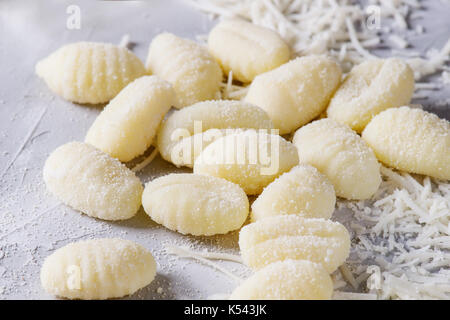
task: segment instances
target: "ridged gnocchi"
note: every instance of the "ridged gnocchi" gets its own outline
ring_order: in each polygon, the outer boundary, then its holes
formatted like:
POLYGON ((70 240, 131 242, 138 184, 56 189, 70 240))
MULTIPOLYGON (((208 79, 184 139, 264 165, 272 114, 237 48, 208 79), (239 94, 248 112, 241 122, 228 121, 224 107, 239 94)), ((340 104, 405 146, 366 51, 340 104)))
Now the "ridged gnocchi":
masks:
POLYGON ((94 239, 69 244, 57 250, 46 258, 42 266, 40 276, 42 287, 49 293, 61 297, 72 299, 105 299, 122 297, 133 293, 151 283, 156 275, 156 263, 151 253, 140 245, 131 241, 117 238, 109 239, 94 239))
POLYGON ((36 64, 35 70, 38 76, 44 80, 51 90, 65 99, 73 102, 93 104, 105 103, 113 98, 129 83, 135 79, 142 76, 146 73, 144 65, 133 53, 126 48, 112 45, 107 43, 85 42, 79 42, 66 45, 60 48, 36 64))
POLYGON ((300 163, 306 163, 315 167, 321 172, 327 176, 334 186, 336 195, 348 199, 368 199, 376 192, 381 182, 380 165, 377 160, 374 153, 358 134, 351 130, 348 126, 338 123, 331 119, 328 118, 315 121, 299 129, 294 135, 293 142, 298 150, 300 163))
POLYGON ((244 100, 260 107, 266 111, 273 122, 275 127, 280 130, 280 134, 287 134, 304 125, 320 115, 326 108, 331 97, 340 84, 341 78, 341 71, 339 65, 331 59, 325 56, 307 56, 305 57, 297 58, 273 70, 257 76, 252 83, 244 100))
POLYGON ((197 158, 201 153, 208 145, 221 138, 227 135, 242 132, 246 129, 235 128, 237 129, 218 129, 214 128, 181 139, 173 146, 171 154, 171 159, 172 163, 178 167, 183 166, 192 168, 194 163, 197 158))
POLYGON ((290 57, 290 50, 288 46, 277 33, 269 29, 241 20, 227 20, 221 22, 211 30, 208 39, 208 47, 211 53, 219 62, 225 73, 233 72, 233 78, 245 83, 250 82, 259 74, 269 71, 287 62, 290 57))
POLYGON ((155 76, 145 76, 135 80, 124 88, 104 109, 96 119, 88 131, 85 138, 85 142, 90 144, 118 159, 123 162, 129 161, 144 153, 152 143, 163 117, 176 102, 176 96, 171 84, 155 76))
MULTIPOLYGON (((264 110, 251 104, 239 101, 223 100, 211 100, 197 103, 193 105, 177 111, 172 114, 162 123, 158 133, 158 148, 162 158, 179 166, 183 165, 193 167, 194 153, 186 158, 179 152, 184 150, 182 143, 187 143, 192 140, 181 142, 184 139, 191 137, 192 135, 212 129, 240 128, 269 129, 273 128, 272 122, 264 110)), ((206 145, 196 150, 195 155, 203 150, 206 145)), ((187 149, 189 151, 192 147, 187 149)))
POLYGON ((253 203, 251 207, 251 217, 253 222, 271 216, 280 215, 293 214, 308 218, 320 218, 329 219, 333 213, 336 201, 336 196, 333 186, 329 180, 315 168, 309 165, 299 165, 284 173, 265 188, 261 194, 253 203))
POLYGON ((331 100, 327 110, 327 116, 339 122, 345 124, 357 132, 361 132, 371 119, 375 115, 388 108, 397 107, 408 104, 410 101, 414 91, 414 75, 412 70, 405 61, 395 58, 388 59, 376 59, 367 61, 355 66, 347 76, 331 100))
POLYGON ((362 133, 362 137, 373 150, 378 159, 387 165, 397 169, 409 172, 427 175, 440 179, 450 180, 450 122, 440 118, 433 114, 422 110, 405 107, 399 107, 401 108, 389 109, 380 113, 371 120, 362 133))
POLYGON ((116 159, 88 144, 77 142, 70 142, 59 147, 51 153, 45 163, 43 171, 43 177, 48 190, 64 203, 90 216, 106 220, 121 220, 130 218, 135 215, 141 205, 141 197, 143 189, 140 181, 134 173, 116 159))
POLYGON ((278 135, 269 134, 265 131, 247 130, 241 133, 231 134, 216 140, 205 148, 197 158, 194 164, 194 173, 208 175, 223 178, 241 186, 247 194, 258 194, 262 192, 262 189, 283 173, 288 171, 293 167, 298 164, 298 155, 295 146, 278 135))
POLYGON ((142 198, 142 202, 145 212, 156 222, 171 230, 186 234, 207 236, 217 234, 224 234, 240 228, 247 218, 249 211, 249 204, 247 196, 239 186, 226 180, 210 176, 191 174, 169 174, 149 182, 145 187, 142 198))
POLYGON ((219 65, 210 54, 206 48, 198 44, 193 41, 181 38, 169 33, 162 33, 155 37, 151 43, 146 63, 146 67, 149 72, 158 76, 172 83, 177 94, 178 104, 174 107, 181 108, 193 104, 200 101, 214 99, 219 92, 220 86, 222 79, 222 72, 219 65))
POLYGON ((348 257, 350 248, 350 237, 348 232, 342 224, 330 220, 313 218, 309 219, 300 217, 296 215, 280 215, 259 220, 242 228, 239 235, 239 244, 242 258, 245 264, 253 269, 260 269, 274 262, 289 259, 297 259, 306 260, 322 264, 326 271, 331 273, 337 269, 348 257))
POLYGON ((273 263, 258 271, 239 286, 233 291, 229 299, 234 300, 327 300, 331 299, 333 292, 333 283, 330 276, 324 268, 319 264, 304 260, 286 260, 273 263))

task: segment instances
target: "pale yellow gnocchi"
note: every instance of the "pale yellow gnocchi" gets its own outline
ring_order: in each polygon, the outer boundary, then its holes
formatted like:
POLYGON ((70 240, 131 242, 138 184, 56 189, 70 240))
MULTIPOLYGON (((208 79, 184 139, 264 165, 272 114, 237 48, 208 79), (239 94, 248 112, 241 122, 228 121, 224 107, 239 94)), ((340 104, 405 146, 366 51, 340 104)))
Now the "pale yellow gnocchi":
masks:
POLYGON ((265 131, 247 130, 246 131, 234 134, 227 135, 218 139, 206 147, 200 154, 195 161, 194 166, 194 173, 208 175, 223 178, 235 183, 241 186, 247 194, 258 194, 262 192, 262 189, 283 173, 288 171, 293 167, 298 164, 298 156, 297 151, 294 145, 278 135, 269 134, 265 131))
POLYGON ((266 187, 261 194, 253 203, 251 207, 251 217, 253 222, 268 217, 278 215, 293 214, 308 218, 320 218, 329 219, 333 214, 336 201, 335 191, 333 186, 326 176, 321 173, 315 168, 309 165, 300 165, 293 168, 289 171, 283 174, 266 187))
POLYGON ((181 108, 201 101, 213 99, 219 94, 220 85, 222 80, 222 72, 219 65, 210 54, 206 48, 192 41, 178 37, 170 33, 162 33, 155 37, 152 41, 150 46, 146 63, 147 71, 164 79, 173 84, 178 100, 178 104, 174 107, 181 108))
POLYGON ((49 191, 65 204, 90 216, 106 220, 121 220, 130 218, 135 215, 141 205, 141 197, 143 189, 140 181, 134 173, 116 159, 88 144, 79 142, 70 142, 59 147, 51 153, 44 165, 43 176, 45 183, 49 191))
POLYGON ((397 107, 408 104, 411 100, 414 90, 414 75, 412 70, 405 61, 395 58, 388 59, 376 59, 367 61, 355 66, 347 76, 331 100, 327 110, 328 117, 347 125, 357 132, 361 132, 371 119, 375 115, 388 108, 397 107))
POLYGON ((224 234, 230 231, 238 229, 244 224, 249 212, 249 204, 247 196, 239 186, 226 180, 210 176, 191 174, 170 174, 153 180, 146 185, 142 197, 142 202, 145 212, 156 222, 171 230, 186 234, 207 236, 217 234, 224 234))
POLYGON ((362 137, 373 150, 378 159, 387 165, 397 169, 409 172, 428 175, 439 179, 450 180, 450 122, 440 118, 433 114, 425 111, 404 106, 399 108, 389 109, 380 113, 371 120, 362 133, 362 137))
POLYGON ((235 128, 225 129, 218 129, 214 128, 180 139, 178 143, 173 146, 171 154, 171 159, 172 163, 178 167, 183 166, 192 168, 194 163, 197 158, 201 153, 208 145, 221 138, 227 135, 242 132, 246 129, 235 128))
POLYGON ((333 292, 333 283, 330 276, 322 265, 310 261, 302 260, 289 260, 275 262, 258 271, 234 290, 228 299, 235 300, 327 300, 331 299, 333 292))
POLYGON ((138 244, 128 240, 113 238, 111 239, 98 239, 82 241, 69 244, 57 250, 45 259, 41 269, 40 277, 42 286, 48 294, 71 299, 102 299, 117 298, 132 294, 151 283, 156 275, 156 263, 151 253, 145 248, 138 244))
POLYGON ((281 216, 268 217, 247 225, 241 229, 239 237, 239 244, 242 258, 245 264, 253 269, 257 270, 277 261, 281 261, 289 259, 295 259, 306 260, 321 264, 327 272, 331 273, 337 269, 348 257, 350 248, 350 237, 348 232, 342 224, 330 220, 313 218, 309 219, 300 217, 296 215, 279 215, 281 216))
POLYGON ((144 153, 149 146, 151 145, 164 116, 176 102, 176 98, 175 93, 171 84, 155 76, 144 76, 134 81, 125 87, 104 109, 96 119, 88 131, 85 138, 85 142, 90 144, 118 159, 123 162, 129 161, 144 153))
POLYGON ((309 164, 315 167, 321 172, 327 176, 334 186, 336 195, 348 199, 368 199, 377 191, 381 182, 380 165, 376 158, 374 153, 358 134, 345 125, 338 123, 331 119, 327 118, 315 121, 299 129, 294 135, 293 142, 298 150, 300 162, 309 164))
POLYGON ((277 33, 269 29, 241 20, 226 20, 221 22, 212 29, 208 38, 208 47, 210 52, 219 62, 225 73, 233 72, 233 78, 245 83, 250 82, 259 74, 269 71, 287 62, 290 58, 290 50, 288 46, 277 33))
POLYGON ((251 84, 244 100, 260 107, 266 111, 273 122, 275 127, 280 130, 280 134, 287 134, 306 124, 321 114, 326 108, 331 97, 338 87, 341 80, 341 71, 339 65, 331 59, 325 56, 316 56, 314 55, 297 58, 271 71, 258 75, 251 84))
POLYGON ((129 83, 135 79, 142 76, 146 73, 144 65, 133 53, 126 48, 112 45, 107 43, 85 42, 78 42, 66 45, 60 48, 50 55, 37 63, 35 70, 38 76, 42 78, 51 90, 65 99, 74 102, 92 104, 105 103, 113 98, 129 83))
POLYGON ((197 103, 181 110, 176 111, 172 114, 162 123, 158 133, 158 139, 157 143, 160 154, 166 160, 180 166, 187 166, 192 167, 196 157, 206 146, 210 142, 216 139, 219 133, 225 135, 225 131, 217 129, 221 129, 240 128, 269 129, 273 128, 273 123, 265 112, 260 108, 245 102, 226 100, 211 100, 197 103), (188 144, 195 141, 191 136, 202 133, 211 129, 215 129, 208 134, 197 136, 198 142, 205 142, 205 144, 198 146, 192 153, 188 154, 183 150, 192 150, 194 146, 188 144))

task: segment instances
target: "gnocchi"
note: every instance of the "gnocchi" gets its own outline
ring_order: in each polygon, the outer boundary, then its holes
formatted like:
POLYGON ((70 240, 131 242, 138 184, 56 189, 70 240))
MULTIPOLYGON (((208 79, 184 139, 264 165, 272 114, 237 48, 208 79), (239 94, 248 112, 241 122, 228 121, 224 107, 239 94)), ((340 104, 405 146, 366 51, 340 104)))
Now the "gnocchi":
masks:
POLYGON ((183 138, 177 143, 174 146, 171 153, 171 157, 172 163, 178 167, 183 166, 192 168, 195 161, 202 151, 210 144, 222 137, 226 135, 237 133, 244 131, 244 129, 236 128, 238 129, 211 129, 183 138))
POLYGON ((330 273, 336 270, 348 257, 350 248, 350 237, 348 232, 344 226, 339 223, 329 220, 313 218, 309 219, 300 217, 296 215, 281 215, 261 219, 242 228, 239 235, 239 245, 244 263, 253 269, 260 269, 274 262, 289 259, 297 259, 306 260, 322 264, 325 270, 330 273))
POLYGON ((315 168, 309 165, 300 165, 291 169, 290 171, 283 174, 266 187, 261 194, 253 203, 251 207, 252 211, 252 221, 256 221, 266 217, 288 214, 295 214, 303 217, 312 218, 323 218, 327 219, 331 217, 336 203, 336 196, 333 186, 329 180, 315 168))
POLYGON ((240 228, 247 218, 249 211, 249 205, 247 197, 242 189, 237 185, 223 179, 209 176, 192 174, 170 174, 151 181, 145 187, 142 198, 144 210, 153 220, 169 229, 185 234, 197 235, 206 235, 223 234, 240 228))
POLYGON ((143 63, 130 51, 127 48, 115 46, 111 44, 90 42, 78 42, 63 46, 47 57, 37 63, 35 70, 38 76, 42 78, 51 90, 65 99, 74 102, 92 104, 106 103, 114 97, 129 83, 135 79, 145 75, 146 71, 143 63))
POLYGON ((194 164, 194 173, 208 175, 223 178, 235 183, 241 186, 247 194, 258 194, 262 192, 262 189, 283 173, 288 171, 293 167, 298 164, 298 155, 295 146, 278 135, 269 134, 263 131, 258 132, 255 130, 247 130, 241 133, 231 134, 218 139, 206 147, 197 158, 194 164))
POLYGON ((140 181, 131 170, 114 158, 88 144, 77 142, 70 142, 59 147, 51 153, 45 163, 43 171, 43 177, 48 190, 64 203, 92 217, 108 220, 120 220, 132 218, 141 206, 141 197, 143 189, 140 181))
MULTIPOLYGON (((182 165, 192 167, 195 155, 201 152, 206 145, 206 143, 189 156, 180 154, 180 150, 185 150, 186 144, 195 140, 188 138, 194 135, 212 129, 242 128, 269 129, 273 128, 273 123, 265 112, 260 108, 244 102, 225 100, 210 101, 200 102, 173 113, 162 124, 159 130, 157 145, 163 159, 181 166, 182 165), (181 139, 186 139, 182 143, 181 139)), ((205 142, 215 135, 203 135, 201 139, 205 142)), ((192 146, 186 149, 191 151, 192 146)))
POLYGON ((72 299, 105 299, 122 297, 133 293, 151 283, 156 275, 156 263, 151 253, 139 244, 123 239, 114 238, 110 239, 94 239, 69 244, 57 250, 46 258, 42 266, 40 275, 42 287, 49 293, 61 297, 72 299))
POLYGON ((360 133, 369 122, 372 117, 384 110, 393 107, 398 107, 409 103, 413 94, 414 88, 414 76, 413 72, 406 62, 396 58, 389 59, 376 59, 367 61, 355 66, 347 76, 331 100, 327 110, 327 116, 339 122, 345 124, 354 130, 360 133))
POLYGON ((328 118, 315 121, 299 129, 294 135, 293 142, 298 149, 300 162, 309 164, 315 167, 321 172, 327 176, 334 186, 336 195, 348 199, 356 199, 360 200, 370 198, 377 190, 381 182, 380 165, 377 160, 374 153, 358 134, 351 130, 348 126, 338 123, 331 119, 328 118))
POLYGON ((440 179, 450 180, 450 122, 435 115, 419 109, 415 109, 407 107, 399 107, 401 108, 389 109, 380 113, 371 120, 362 133, 362 137, 374 151, 378 159, 387 165, 397 169, 409 172, 427 175, 440 179))
POLYGON ((215 98, 219 92, 220 86, 222 79, 222 72, 219 65, 210 54, 207 49, 191 40, 183 39, 169 33, 163 33, 155 37, 151 43, 146 63, 147 71, 161 77, 173 84, 179 103, 174 107, 181 108, 193 104, 200 101, 209 100, 215 98))
POLYGON ((85 142, 90 144, 118 159, 123 162, 129 161, 145 152, 145 151, 152 143, 163 117, 176 102, 175 92, 169 83, 155 76, 144 76, 132 82, 119 93, 104 109, 96 119, 88 131, 85 138, 85 142))
POLYGON ((331 299, 333 292, 333 283, 330 276, 323 267, 319 264, 303 260, 286 260, 273 263, 258 271, 239 286, 233 291, 230 297, 231 300, 327 300, 331 299))
POLYGON ((341 76, 341 71, 339 65, 331 59, 325 56, 316 56, 312 55, 295 59, 273 70, 257 76, 252 83, 244 100, 260 107, 266 111, 273 122, 276 128, 280 130, 280 134, 287 134, 302 126, 318 116, 325 110, 331 97, 340 84, 341 76))
POLYGON ((257 75, 273 69, 287 62, 290 58, 290 50, 288 46, 277 33, 269 29, 241 20, 227 20, 221 22, 211 30, 208 39, 208 47, 212 55, 218 60, 224 71, 228 74, 231 69, 234 78, 244 83, 251 82, 257 75))

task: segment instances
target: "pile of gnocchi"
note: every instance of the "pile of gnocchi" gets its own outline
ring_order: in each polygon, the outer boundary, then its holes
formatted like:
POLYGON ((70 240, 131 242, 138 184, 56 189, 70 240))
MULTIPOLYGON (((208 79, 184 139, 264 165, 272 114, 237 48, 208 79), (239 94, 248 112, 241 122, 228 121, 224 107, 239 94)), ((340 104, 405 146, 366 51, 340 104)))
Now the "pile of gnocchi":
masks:
MULTIPOLYGON (((159 34, 151 43, 145 64, 126 48, 103 43, 81 42, 64 46, 36 64, 36 72, 53 92, 70 101, 82 104, 107 103, 86 134, 84 142, 73 141, 59 147, 47 158, 43 171, 43 177, 48 190, 65 204, 93 218, 115 221, 132 218, 142 206, 152 220, 175 232, 197 236, 224 234, 240 228, 239 245, 243 263, 255 272, 232 292, 230 299, 331 299, 333 292, 331 274, 347 259, 350 249, 350 234, 343 225, 331 220, 337 197, 352 200, 370 199, 381 184, 380 162, 395 169, 450 180, 450 123, 430 113, 408 106, 414 90, 413 72, 404 61, 392 58, 366 61, 355 67, 343 77, 339 64, 325 55, 291 58, 291 50, 276 32, 243 21, 227 20, 214 27, 209 35, 207 47, 169 33, 159 34), (124 164, 144 154, 152 145, 168 163, 192 168, 193 173, 171 174, 157 178, 143 186, 137 175, 124 164), (220 100, 220 90, 224 75, 232 74, 236 81, 249 89, 242 100, 220 100), (253 155, 272 150, 269 162, 253 155)), ((72 299, 105 299, 126 296, 148 285, 156 275, 156 263, 150 251, 138 244, 124 239, 95 239, 70 244, 57 250, 46 259, 41 270, 41 284, 49 294, 72 299), (78 283, 69 277, 73 268, 78 272, 78 283)))

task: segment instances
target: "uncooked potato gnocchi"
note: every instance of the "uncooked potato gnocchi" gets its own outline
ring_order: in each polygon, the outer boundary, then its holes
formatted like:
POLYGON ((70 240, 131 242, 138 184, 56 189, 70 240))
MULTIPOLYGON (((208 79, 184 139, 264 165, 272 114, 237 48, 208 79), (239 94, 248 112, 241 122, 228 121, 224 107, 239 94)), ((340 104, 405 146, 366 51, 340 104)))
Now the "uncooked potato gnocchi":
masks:
POLYGON ((194 166, 194 173, 208 175, 223 178, 235 183, 241 186, 247 194, 258 194, 262 192, 262 189, 283 173, 288 171, 293 167, 298 164, 298 155, 295 146, 278 135, 269 134, 265 131, 247 130, 246 131, 226 136, 218 139, 206 147, 200 154, 195 161, 194 166))
POLYGON ((348 199, 368 199, 376 192, 381 182, 380 166, 373 152, 360 136, 344 124, 340 124, 330 118, 315 121, 299 129, 294 135, 293 142, 297 147, 299 155, 300 163, 306 163, 315 167, 321 172, 327 176, 334 186, 336 195, 348 199))
POLYGON ((289 259, 297 259, 306 260, 322 264, 326 271, 331 273, 339 267, 348 257, 350 248, 350 237, 348 232, 342 224, 329 220, 313 218, 309 219, 300 217, 296 215, 280 215, 259 220, 246 226, 241 229, 239 237, 239 242, 242 258, 245 264, 254 269, 260 269, 274 262, 289 259))
POLYGON ((178 166, 184 166, 192 168, 194 163, 197 158, 201 153, 208 145, 221 138, 227 135, 242 132, 246 129, 237 128, 229 129, 215 129, 210 129, 203 132, 194 134, 194 135, 183 138, 176 143, 172 149, 171 156, 171 160, 174 165, 178 166))
POLYGON ((367 61, 355 66, 347 76, 342 84, 336 92, 331 100, 327 110, 327 116, 339 122, 345 124, 357 132, 361 132, 373 116, 388 108, 397 107, 408 104, 410 102, 414 89, 414 76, 413 72, 406 62, 396 58, 389 59, 376 59, 367 61))
POLYGON ((193 41, 181 38, 169 33, 162 33, 155 37, 151 43, 146 63, 147 70, 153 74, 157 75, 173 84, 178 98, 178 104, 174 107, 181 108, 193 104, 200 101, 214 99, 219 92, 220 86, 222 79, 222 72, 219 65, 210 54, 206 48, 198 44, 193 41))
POLYGON ((211 30, 208 39, 208 46, 211 53, 219 62, 226 74, 231 70, 233 73, 233 78, 245 83, 253 80, 255 76, 273 69, 287 62, 290 57, 290 50, 288 46, 277 33, 269 29, 241 20, 227 20, 221 22, 211 30))
POLYGON ((176 102, 176 98, 175 93, 171 84, 155 76, 144 76, 134 81, 125 87, 103 110, 91 126, 86 135, 85 142, 90 144, 118 159, 123 162, 129 161, 145 152, 145 151, 152 143, 163 117, 176 102))
MULTIPOLYGON (((251 104, 239 101, 223 100, 211 100, 197 103, 193 105, 177 111, 172 114, 162 123, 158 133, 158 148, 161 155, 164 159, 180 166, 183 165, 192 167, 195 155, 202 151, 206 145, 200 148, 190 155, 182 154, 181 151, 186 150, 191 150, 193 147, 186 147, 186 143, 195 141, 191 139, 181 142, 195 134, 201 133, 211 129, 241 128, 268 129, 274 128, 272 122, 264 110, 251 104)), ((205 140, 209 137, 205 134, 205 140)), ((220 133, 226 133, 221 130, 220 133)))
POLYGON ((77 142, 70 142, 59 147, 53 151, 46 161, 43 171, 43 177, 48 190, 65 204, 90 216, 106 220, 120 220, 132 218, 141 206, 141 197, 143 189, 140 181, 134 173, 116 159, 88 144, 77 142))
POLYGON ((307 123, 321 114, 326 108, 331 97, 339 85, 341 78, 341 71, 339 65, 331 59, 325 56, 317 56, 313 55, 295 59, 271 71, 262 74, 256 77, 250 86, 247 94, 244 100, 260 107, 266 111, 274 123, 275 128, 279 129, 281 134, 287 134, 307 123))
POLYGON ((333 186, 329 180, 315 168, 309 165, 300 165, 291 169, 290 171, 283 174, 266 187, 256 200, 252 203, 252 221, 256 221, 263 218, 277 215, 294 214, 304 217, 311 218, 323 218, 327 219, 331 217, 335 208, 336 196, 333 186))
POLYGON ((36 68, 37 75, 43 79, 52 91, 61 96, 67 100, 79 103, 87 103, 91 104, 106 103, 114 97, 129 83, 135 79, 142 76, 146 73, 144 65, 133 53, 126 48, 116 46, 106 43, 84 42, 78 42, 65 45, 37 63, 36 68))
POLYGON ((331 299, 333 292, 333 283, 330 276, 324 268, 319 264, 304 260, 286 260, 273 263, 258 271, 239 286, 233 291, 229 298, 232 300, 327 300, 331 299))
POLYGON ((239 229, 245 221, 249 212, 249 205, 247 197, 243 190, 237 185, 226 180, 210 176, 191 174, 169 174, 149 182, 145 187, 142 198, 142 202, 145 212, 156 222, 172 230, 177 231, 183 234, 204 235, 224 234, 230 231, 239 229))
POLYGON ((111 239, 98 239, 82 241, 69 244, 57 250, 45 259, 40 275, 42 287, 49 293, 61 297, 72 299, 105 299, 122 297, 133 293, 151 283, 156 275, 156 263, 151 253, 145 248, 138 244, 128 240, 113 238, 111 239))
POLYGON ((374 151, 378 159, 387 165, 397 169, 409 172, 427 175, 440 179, 450 180, 450 125, 449 121, 442 119, 431 113, 418 109, 406 107, 399 108, 391 109, 382 112, 373 118, 366 127, 361 136, 374 151))

